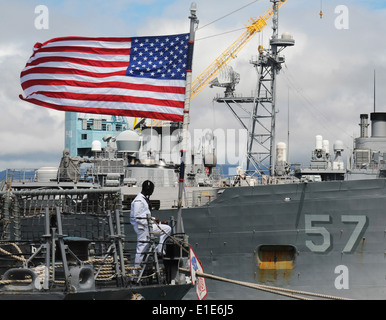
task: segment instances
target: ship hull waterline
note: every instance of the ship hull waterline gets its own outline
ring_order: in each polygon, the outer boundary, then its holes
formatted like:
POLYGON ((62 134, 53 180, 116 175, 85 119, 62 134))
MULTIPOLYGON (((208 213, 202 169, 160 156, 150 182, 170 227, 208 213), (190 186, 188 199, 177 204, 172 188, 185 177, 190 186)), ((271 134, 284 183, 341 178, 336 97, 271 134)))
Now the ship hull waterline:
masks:
POLYGON ((143 300, 181 300, 191 288, 191 284, 186 284, 184 285, 166 285, 162 286, 158 285, 135 288, 122 288, 94 290, 90 290, 82 292, 67 292, 51 290, 49 291, 7 291, 0 293, 0 300, 134 300, 138 299, 143 300))

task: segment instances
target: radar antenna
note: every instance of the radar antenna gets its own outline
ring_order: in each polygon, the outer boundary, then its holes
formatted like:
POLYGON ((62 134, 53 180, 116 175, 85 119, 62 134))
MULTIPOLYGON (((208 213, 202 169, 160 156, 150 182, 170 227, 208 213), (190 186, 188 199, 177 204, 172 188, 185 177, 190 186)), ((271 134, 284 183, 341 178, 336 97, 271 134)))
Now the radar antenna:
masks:
POLYGON ((211 87, 224 87, 226 88, 225 93, 225 97, 233 97, 234 95, 235 87, 240 81, 240 74, 234 71, 232 67, 230 66, 226 66, 220 73, 218 77, 211 81, 209 85, 211 87))

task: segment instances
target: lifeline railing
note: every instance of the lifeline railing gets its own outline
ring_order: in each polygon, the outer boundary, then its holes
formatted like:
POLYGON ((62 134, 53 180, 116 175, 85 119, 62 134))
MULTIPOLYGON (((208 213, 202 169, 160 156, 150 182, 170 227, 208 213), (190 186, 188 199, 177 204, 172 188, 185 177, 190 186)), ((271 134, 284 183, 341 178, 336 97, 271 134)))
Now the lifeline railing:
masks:
MULTIPOLYGON (((65 190, 49 190, 0 192, 0 245, 2 253, 10 253, 3 248, 11 244, 18 247, 23 247, 24 251, 18 248, 18 252, 12 255, 19 260, 18 267, 20 268, 20 260, 26 273, 36 260, 45 267, 43 271, 44 275, 43 288, 48 289, 55 280, 55 269, 60 261, 63 270, 65 287, 70 291, 71 287, 70 279, 75 273, 68 267, 76 265, 82 268, 89 259, 89 244, 93 244, 93 255, 100 258, 101 262, 94 278, 98 277, 104 264, 108 261, 114 266, 114 276, 118 286, 123 286, 126 280, 125 261, 123 250, 124 233, 122 223, 122 206, 120 189, 109 189, 65 190), (70 247, 75 242, 83 242, 82 246, 70 247), (49 269, 54 270, 50 280, 49 269)), ((0 271, 7 271, 12 264, 3 255, 0 260, 0 271)), ((18 278, 21 274, 21 269, 15 269, 13 276, 18 278)), ((76 276, 80 276, 79 271, 76 276)))

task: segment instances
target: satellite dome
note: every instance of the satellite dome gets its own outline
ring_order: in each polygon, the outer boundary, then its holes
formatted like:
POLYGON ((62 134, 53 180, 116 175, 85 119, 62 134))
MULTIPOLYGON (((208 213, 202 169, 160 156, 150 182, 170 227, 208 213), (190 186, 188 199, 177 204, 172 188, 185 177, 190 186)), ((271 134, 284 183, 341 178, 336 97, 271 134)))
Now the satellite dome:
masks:
POLYGON ((130 130, 127 130, 122 132, 117 136, 116 141, 117 148, 119 152, 131 152, 129 153, 135 152, 139 152, 140 146, 140 139, 139 135, 135 132, 130 130))
POLYGON ((96 140, 95 139, 92 143, 92 147, 91 148, 93 152, 100 152, 102 150, 101 143, 100 141, 96 140))
POLYGON ((336 140, 334 144, 334 151, 343 151, 344 149, 344 143, 340 140, 336 140))

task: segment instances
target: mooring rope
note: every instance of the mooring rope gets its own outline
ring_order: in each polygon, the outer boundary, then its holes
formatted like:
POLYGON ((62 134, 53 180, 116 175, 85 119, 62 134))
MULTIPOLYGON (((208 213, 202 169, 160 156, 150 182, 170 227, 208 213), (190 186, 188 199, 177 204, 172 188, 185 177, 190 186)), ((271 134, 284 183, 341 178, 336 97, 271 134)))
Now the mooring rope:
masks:
MULTIPOLYGON (((310 292, 302 291, 298 290, 281 288, 277 287, 264 285, 253 283, 235 280, 230 279, 209 274, 206 273, 196 272, 196 276, 200 277, 216 280, 235 284, 268 292, 281 295, 286 296, 297 299, 306 300, 312 300, 298 295, 314 296, 320 298, 336 300, 352 300, 345 298, 329 295, 327 295, 310 292)), ((190 273, 190 270, 183 268, 179 268, 179 270, 186 273, 190 273)))
MULTIPOLYGON (((95 266, 104 263, 99 273, 97 278, 94 280, 101 281, 108 281, 113 280, 116 276, 113 262, 113 258, 101 259, 103 258, 97 258, 84 261, 83 260, 83 264, 92 264, 95 266)), ((22 252, 16 243, 6 243, 6 245, 12 245, 17 251, 21 256, 16 255, 0 247, 0 252, 14 259, 24 263, 26 260, 22 254, 22 252)), ((26 280, 14 280, 10 279, 4 280, 0 280, 0 285, 12 284, 21 283, 31 283, 32 279, 28 274, 26 280)), ((44 275, 44 268, 35 267, 37 268, 32 268, 36 273, 39 278, 41 283, 43 283, 44 275)), ((125 271, 131 271, 141 269, 138 267, 133 267, 125 265, 125 271)), ((64 284, 66 281, 58 280, 53 281, 57 284, 64 284)), ((49 268, 50 272, 50 279, 52 279, 53 270, 51 265, 49 268)), ((61 268, 63 264, 57 264, 54 268, 61 268)))

